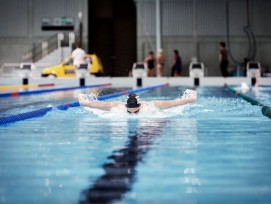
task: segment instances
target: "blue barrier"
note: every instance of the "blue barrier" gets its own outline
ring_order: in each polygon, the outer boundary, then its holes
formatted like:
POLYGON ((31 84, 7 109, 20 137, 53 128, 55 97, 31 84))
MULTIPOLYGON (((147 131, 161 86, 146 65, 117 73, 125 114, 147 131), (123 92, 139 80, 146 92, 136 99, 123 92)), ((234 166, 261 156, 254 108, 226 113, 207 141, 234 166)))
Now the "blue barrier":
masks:
MULTIPOLYGON (((2 125, 10 123, 24 120, 36 117, 40 117, 46 115, 48 111, 54 110, 53 109, 53 107, 46 107, 48 108, 44 108, 32 111, 10 116, 0 117, 0 125, 2 125)), ((149 87, 132 90, 125 91, 107 95, 102 96, 98 97, 98 100, 105 100, 111 98, 117 97, 130 94, 133 93, 141 92, 158 88, 160 88, 170 85, 168 84, 163 84, 161 85, 153 86, 149 87)), ((56 106, 57 109, 62 110, 66 110, 71 107, 76 107, 80 106, 79 102, 73 102, 73 103, 56 106)))

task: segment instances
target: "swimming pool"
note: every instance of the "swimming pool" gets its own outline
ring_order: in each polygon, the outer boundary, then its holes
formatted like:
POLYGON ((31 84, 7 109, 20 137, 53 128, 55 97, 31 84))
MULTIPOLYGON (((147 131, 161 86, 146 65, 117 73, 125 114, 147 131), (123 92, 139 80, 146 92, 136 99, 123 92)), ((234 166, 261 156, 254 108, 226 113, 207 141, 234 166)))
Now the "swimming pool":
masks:
MULTIPOLYGON (((271 120, 261 114, 260 107, 252 105, 222 88, 205 87, 197 89, 199 99, 196 103, 162 111, 156 110, 150 110, 152 114, 140 114, 135 117, 115 112, 108 113, 97 111, 90 111, 82 107, 71 108, 66 111, 56 110, 50 111, 43 117, 26 120, 7 125, 0 126, 0 203, 94 203, 98 201, 102 203, 271 203, 271 179, 270 175, 271 167, 271 120)), ((0 101, 1 116, 20 113, 49 106, 55 106, 76 101, 76 96, 81 91, 67 91, 57 93, 9 98, 0 101)), ((173 99, 187 87, 166 87, 145 92, 139 94, 142 100, 173 99)), ((259 90, 259 99, 270 104, 270 98, 271 89, 267 87, 259 90)), ((105 88, 99 93, 103 95, 128 89, 105 88)), ((126 100, 123 96, 112 100, 126 100)), ((91 91, 101 91, 97 90, 83 90, 84 93, 91 91)))

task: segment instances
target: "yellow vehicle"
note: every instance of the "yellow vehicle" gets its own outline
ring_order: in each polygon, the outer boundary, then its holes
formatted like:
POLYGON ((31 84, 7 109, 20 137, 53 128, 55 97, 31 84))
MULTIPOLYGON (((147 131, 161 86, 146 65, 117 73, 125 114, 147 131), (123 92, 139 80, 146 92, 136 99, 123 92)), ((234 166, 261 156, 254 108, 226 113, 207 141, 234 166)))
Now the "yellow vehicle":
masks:
MULTIPOLYGON (((41 76, 44 77, 74 77, 76 76, 75 71, 76 67, 73 64, 73 60, 71 56, 70 56, 61 63, 61 64, 47 68, 43 70, 41 76)), ((90 74, 97 76, 99 76, 102 74, 103 70, 102 64, 96 54, 87 54, 86 57, 86 62, 89 62, 90 64, 90 74)))

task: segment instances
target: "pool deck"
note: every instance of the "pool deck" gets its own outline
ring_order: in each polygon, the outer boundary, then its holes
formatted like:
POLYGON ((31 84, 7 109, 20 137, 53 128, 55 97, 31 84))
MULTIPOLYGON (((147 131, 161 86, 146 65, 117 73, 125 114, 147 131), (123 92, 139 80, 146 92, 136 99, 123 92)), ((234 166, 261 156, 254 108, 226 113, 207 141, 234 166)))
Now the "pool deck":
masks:
MULTIPOLYGON (((150 86, 167 83, 171 86, 187 86, 192 87, 195 85, 194 78, 190 77, 143 77, 142 80, 142 86, 145 87, 150 86)), ((89 77, 85 79, 85 85, 102 84, 111 83, 113 87, 133 87, 137 86, 137 79, 132 77, 89 77)), ((233 85, 237 86, 244 82, 251 86, 252 82, 252 79, 247 77, 230 77, 226 78, 222 77, 203 77, 199 79, 199 86, 224 86, 225 84, 229 85, 233 85)), ((79 78, 55 78, 51 79, 47 78, 29 78, 28 83, 31 84, 44 84, 53 83, 57 87, 61 87, 80 86, 79 78)), ((19 77, 0 77, 0 86, 15 85, 23 85, 23 80, 19 77)), ((271 86, 271 77, 263 77, 259 79, 259 86, 271 86)))

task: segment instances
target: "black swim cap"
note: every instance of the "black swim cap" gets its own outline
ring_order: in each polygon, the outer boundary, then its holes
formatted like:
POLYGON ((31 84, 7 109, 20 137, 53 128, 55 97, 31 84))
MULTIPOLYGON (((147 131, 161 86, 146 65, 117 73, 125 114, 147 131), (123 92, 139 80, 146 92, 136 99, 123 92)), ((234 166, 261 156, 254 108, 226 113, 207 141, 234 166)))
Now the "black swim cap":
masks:
POLYGON ((125 108, 135 108, 140 107, 140 105, 142 104, 138 103, 138 99, 139 97, 135 94, 129 94, 128 97, 127 102, 125 106, 127 107, 125 108))

